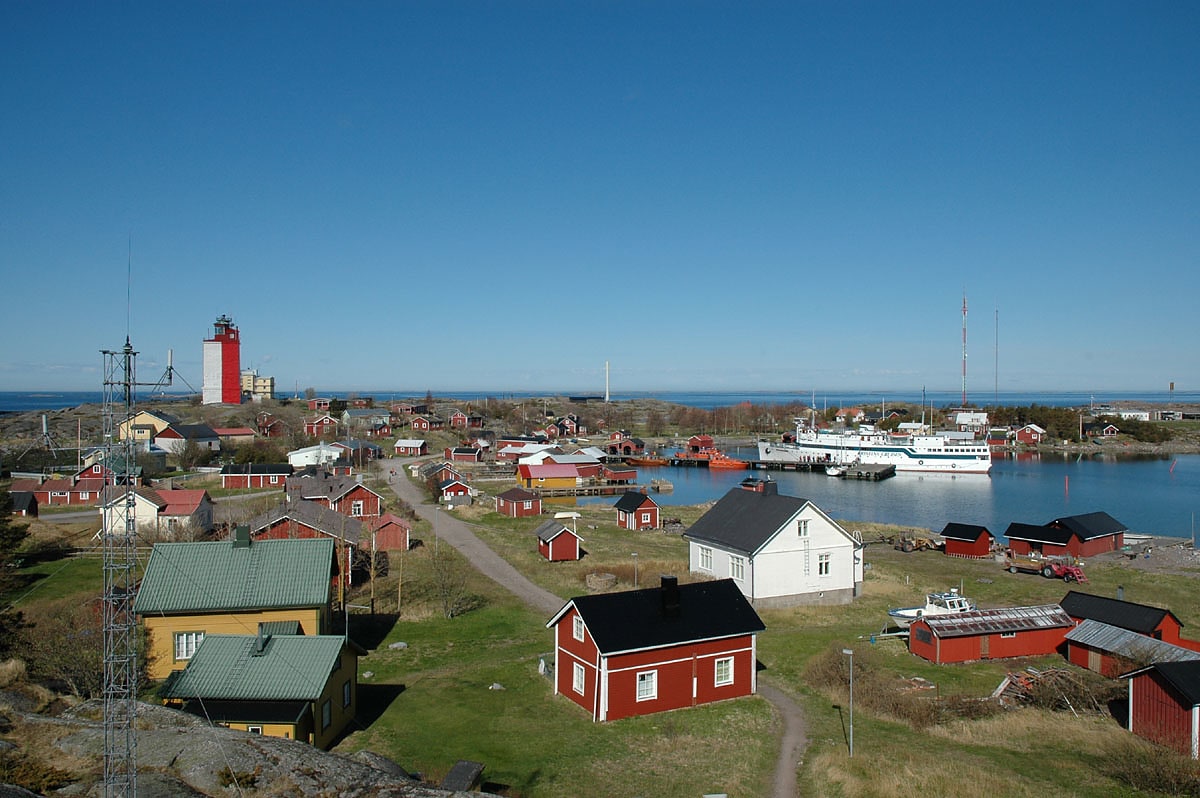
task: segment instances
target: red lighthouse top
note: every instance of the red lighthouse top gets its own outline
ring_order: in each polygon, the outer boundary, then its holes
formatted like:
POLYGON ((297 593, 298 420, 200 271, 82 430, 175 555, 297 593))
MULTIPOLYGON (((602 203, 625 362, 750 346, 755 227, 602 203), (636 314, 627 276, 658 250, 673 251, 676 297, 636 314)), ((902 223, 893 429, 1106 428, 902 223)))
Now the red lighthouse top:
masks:
POLYGON ((229 316, 223 314, 217 318, 214 324, 214 334, 212 340, 235 341, 238 339, 238 330, 229 316))

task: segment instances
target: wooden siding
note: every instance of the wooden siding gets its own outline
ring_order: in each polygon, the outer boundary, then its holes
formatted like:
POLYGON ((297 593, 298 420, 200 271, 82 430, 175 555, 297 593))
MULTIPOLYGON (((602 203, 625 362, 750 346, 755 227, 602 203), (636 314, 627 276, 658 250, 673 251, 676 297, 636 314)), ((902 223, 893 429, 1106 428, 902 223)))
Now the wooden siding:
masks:
POLYGON ((1156 671, 1150 670, 1130 678, 1129 719, 1129 730, 1141 737, 1173 749, 1196 760, 1198 754, 1194 742, 1193 729, 1196 723, 1197 708, 1189 705, 1156 671))

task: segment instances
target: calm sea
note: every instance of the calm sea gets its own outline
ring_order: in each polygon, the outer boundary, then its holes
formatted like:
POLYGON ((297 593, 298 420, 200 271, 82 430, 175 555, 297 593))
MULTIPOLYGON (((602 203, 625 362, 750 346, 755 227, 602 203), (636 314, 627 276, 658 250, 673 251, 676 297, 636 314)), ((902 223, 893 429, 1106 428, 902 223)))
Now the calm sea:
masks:
MULTIPOLYGON (((879 482, 844 480, 817 473, 772 471, 711 471, 705 468, 671 467, 639 469, 639 483, 659 478, 673 482, 674 492, 651 495, 665 507, 691 505, 717 500, 747 476, 768 477, 778 482, 780 493, 811 500, 832 517, 850 522, 879 522, 941 531, 948 522, 981 524, 1000 536, 1011 522, 1042 524, 1064 516, 1103 510, 1135 532, 1191 539, 1194 517, 1200 510, 1200 455, 1183 455, 1166 459, 1117 459, 1113 456, 1078 458, 1024 456, 995 460, 991 475, 900 474, 879 482)), ((616 504, 616 496, 578 500, 587 504, 616 504)), ((730 454, 752 460, 757 450, 729 450, 730 454)))

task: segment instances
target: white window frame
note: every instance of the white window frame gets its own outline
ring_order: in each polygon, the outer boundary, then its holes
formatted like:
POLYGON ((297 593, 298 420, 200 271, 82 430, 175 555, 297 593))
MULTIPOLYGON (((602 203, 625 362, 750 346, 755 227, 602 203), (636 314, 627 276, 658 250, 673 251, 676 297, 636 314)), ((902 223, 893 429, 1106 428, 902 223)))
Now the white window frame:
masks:
POLYGON ((698 546, 698 568, 702 570, 711 572, 713 568, 712 561, 712 556, 713 552, 712 547, 698 546))
POLYGON ((572 630, 572 635, 575 640, 582 642, 585 640, 584 623, 580 615, 576 615, 573 617, 572 630))
POLYGON ((641 515, 641 524, 651 524, 651 512, 643 512, 641 515))
POLYGON ((827 577, 831 575, 831 554, 827 553, 822 553, 818 555, 818 576, 823 577, 827 577))
POLYGON ((196 650, 204 638, 204 631, 185 631, 174 633, 174 657, 175 661, 186 661, 191 659, 194 655, 196 650))
POLYGON ((362 499, 358 500, 352 500, 351 505, 351 517, 360 517, 364 515, 365 503, 362 499))
POLYGON ((263 734, 263 730, 262 726, 258 725, 247 725, 247 733, 262 735, 263 734))
POLYGON ((269 483, 273 485, 278 484, 279 480, 279 475, 270 475, 269 483))
POLYGON ((797 523, 797 529, 798 537, 805 538, 809 537, 809 519, 799 519, 797 523))
POLYGON ((531 510, 532 508, 532 502, 531 500, 527 500, 523 502, 523 509, 527 510, 531 510))
POLYGON ((714 662, 714 686, 725 686, 734 684, 734 657, 730 656, 716 659, 714 662), (723 669, 725 672, 724 676, 722 673, 723 669))
POLYGON ((646 671, 638 672, 636 676, 636 701, 641 702, 657 699, 657 670, 646 671))
POLYGON ((572 687, 573 691, 581 695, 585 693, 586 685, 586 670, 581 663, 573 663, 573 674, 572 687))
POLYGON ((736 556, 731 555, 729 559, 729 573, 730 577, 737 581, 745 581, 745 571, 746 561, 744 557, 736 556))

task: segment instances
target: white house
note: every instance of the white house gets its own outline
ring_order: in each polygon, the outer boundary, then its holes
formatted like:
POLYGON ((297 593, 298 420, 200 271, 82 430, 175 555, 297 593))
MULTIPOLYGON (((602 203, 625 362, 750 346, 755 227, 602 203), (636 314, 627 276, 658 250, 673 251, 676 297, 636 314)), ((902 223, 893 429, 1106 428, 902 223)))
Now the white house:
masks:
POLYGON ((778 494, 777 482, 749 479, 727 493, 687 531, 690 571, 718 578, 732 578, 744 595, 757 607, 784 607, 805 604, 847 604, 861 592, 863 581, 863 543, 859 534, 848 532, 810 501, 778 494))
POLYGON ((290 464, 297 469, 313 465, 319 465, 334 462, 341 458, 344 449, 323 442, 315 445, 288 452, 287 457, 290 464))
MULTIPOLYGON (((138 533, 157 539, 180 540, 194 540, 212 530, 214 525, 214 505, 206 490, 162 489, 157 490, 147 487, 135 487, 133 491, 134 524, 138 533)), ((105 492, 100 508, 101 517, 109 516, 110 531, 124 533, 128 490, 123 486, 110 486, 105 492)), ((103 533, 103 527, 96 537, 103 533)))

